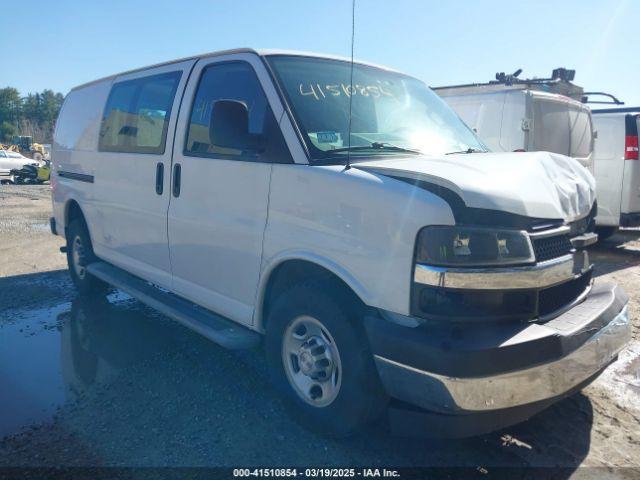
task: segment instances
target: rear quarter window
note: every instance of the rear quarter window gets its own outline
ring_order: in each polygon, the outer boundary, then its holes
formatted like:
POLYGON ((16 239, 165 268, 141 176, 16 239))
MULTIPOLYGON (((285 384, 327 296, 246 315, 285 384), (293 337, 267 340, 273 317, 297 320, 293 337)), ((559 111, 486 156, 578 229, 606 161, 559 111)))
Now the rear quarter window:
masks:
POLYGON ((112 88, 108 98, 102 119, 100 132, 99 151, 105 151, 136 153, 161 154, 165 152, 166 136, 173 103, 182 72, 176 71, 115 83, 112 88))
POLYGON ((56 123, 53 148, 59 150, 96 151, 101 117, 107 97, 109 93, 110 84, 106 80, 72 90, 66 95, 64 103, 56 123))

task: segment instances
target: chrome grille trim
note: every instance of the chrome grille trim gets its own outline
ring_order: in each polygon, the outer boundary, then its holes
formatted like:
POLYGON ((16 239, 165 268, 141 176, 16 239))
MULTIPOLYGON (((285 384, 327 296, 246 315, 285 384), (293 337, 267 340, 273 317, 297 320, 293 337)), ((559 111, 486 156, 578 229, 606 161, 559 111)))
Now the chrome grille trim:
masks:
POLYGON ((451 268, 417 264, 414 273, 414 281, 420 284, 439 287, 463 289, 492 290, 535 289, 549 287, 572 279, 585 273, 592 268, 587 251, 579 251, 530 266, 494 268, 451 268))

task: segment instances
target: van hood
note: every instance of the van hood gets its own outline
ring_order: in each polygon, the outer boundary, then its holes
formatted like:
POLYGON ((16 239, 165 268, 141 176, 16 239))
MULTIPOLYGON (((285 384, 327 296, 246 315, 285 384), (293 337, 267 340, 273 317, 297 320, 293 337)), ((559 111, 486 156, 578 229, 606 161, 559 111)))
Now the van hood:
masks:
POLYGON ((563 155, 545 152, 492 153, 454 154, 441 157, 419 156, 375 160, 353 163, 354 168, 392 177, 423 181, 444 187, 456 193, 468 207, 502 211, 533 218, 558 219, 570 222, 583 217, 589 213, 595 200, 595 181, 592 175, 574 159, 563 155))

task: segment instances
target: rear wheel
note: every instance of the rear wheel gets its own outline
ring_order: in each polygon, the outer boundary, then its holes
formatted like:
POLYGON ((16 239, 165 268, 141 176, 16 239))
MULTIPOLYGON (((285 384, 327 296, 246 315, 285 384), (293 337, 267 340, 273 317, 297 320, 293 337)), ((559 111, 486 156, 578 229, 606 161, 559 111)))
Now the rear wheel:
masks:
POLYGON ((351 300, 345 295, 325 293, 330 290, 323 283, 311 283, 295 286, 279 296, 269 314, 265 347, 268 361, 274 383, 282 393, 294 417, 307 428, 328 436, 346 436, 352 434, 379 416, 386 404, 387 399, 379 380, 364 330, 360 324, 356 308, 350 308, 351 300))
POLYGON ((67 259, 69 271, 72 279, 80 294, 85 295, 103 293, 108 289, 108 285, 93 276, 87 271, 87 266, 91 263, 97 260, 92 248, 90 237, 85 222, 78 219, 72 221, 67 230, 67 259))

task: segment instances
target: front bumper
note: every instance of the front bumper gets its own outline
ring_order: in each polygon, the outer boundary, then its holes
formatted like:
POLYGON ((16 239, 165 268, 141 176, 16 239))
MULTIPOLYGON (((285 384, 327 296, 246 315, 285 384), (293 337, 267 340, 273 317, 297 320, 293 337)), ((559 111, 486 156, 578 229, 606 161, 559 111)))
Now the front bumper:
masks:
POLYGON ((430 411, 448 415, 462 415, 493 412, 539 403, 551 399, 558 398, 591 380, 614 360, 631 336, 627 310, 628 297, 621 289, 611 284, 595 284, 583 302, 544 324, 519 322, 514 324, 462 325, 444 325, 440 322, 416 322, 414 327, 401 325, 390 317, 367 317, 365 324, 381 381, 391 397, 430 411))

